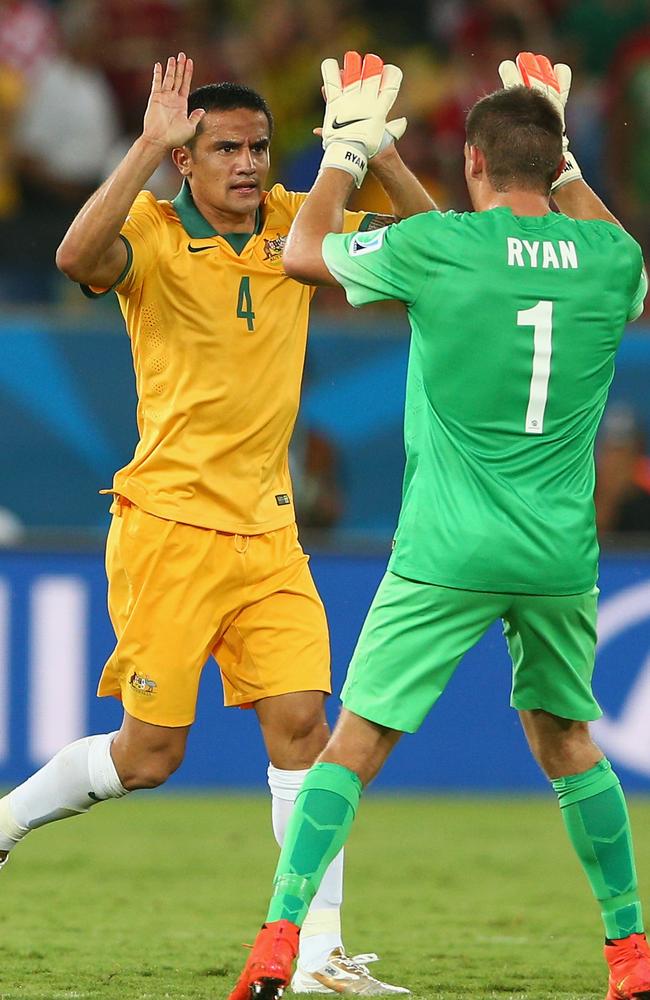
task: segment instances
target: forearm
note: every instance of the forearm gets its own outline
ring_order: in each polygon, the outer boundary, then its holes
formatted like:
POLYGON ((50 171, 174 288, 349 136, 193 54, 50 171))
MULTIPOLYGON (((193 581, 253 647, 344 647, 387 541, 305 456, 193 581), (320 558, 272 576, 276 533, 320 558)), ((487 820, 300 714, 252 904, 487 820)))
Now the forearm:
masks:
POLYGON ((419 181, 403 162, 394 145, 390 145, 387 149, 373 157, 369 162, 369 169, 375 176, 390 199, 394 215, 400 220, 420 213, 437 210, 436 204, 419 181))
POLYGON ((300 209, 291 228, 283 256, 285 270, 288 275, 304 283, 323 285, 338 285, 323 262, 322 251, 323 238, 329 233, 341 233, 343 229, 344 210, 354 187, 354 181, 351 175, 339 169, 327 168, 319 175, 307 199, 300 209))
POLYGON ((584 220, 599 220, 621 225, 615 216, 609 211, 601 200, 583 179, 577 179, 560 187, 552 196, 559 211, 573 219, 584 220))
POLYGON ((110 275, 115 269, 115 264, 110 260, 111 254, 134 200, 168 152, 165 145, 153 143, 141 136, 134 143, 116 169, 83 206, 71 224, 57 252, 57 266, 75 281, 98 283, 97 269, 107 268, 110 275))

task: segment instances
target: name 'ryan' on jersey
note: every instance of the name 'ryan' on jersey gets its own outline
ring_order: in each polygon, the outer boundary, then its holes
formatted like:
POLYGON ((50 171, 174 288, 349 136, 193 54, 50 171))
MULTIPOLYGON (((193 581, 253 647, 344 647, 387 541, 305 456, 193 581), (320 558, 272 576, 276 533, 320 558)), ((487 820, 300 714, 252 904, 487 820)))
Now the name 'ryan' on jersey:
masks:
MULTIPOLYGON (((137 420, 140 439, 131 462, 115 474, 112 491, 158 517, 231 533, 257 534, 283 527, 295 520, 288 464, 288 447, 298 409, 306 342, 309 305, 315 290, 287 277, 282 267, 282 252, 290 226, 306 196, 287 192, 278 184, 262 196, 254 234, 219 235, 197 210, 186 182, 175 201, 158 201, 146 190, 138 195, 120 234, 129 252, 125 270, 114 286, 131 341, 138 397, 137 420)), ((351 231, 368 224, 372 216, 346 212, 345 229, 351 231)), ((92 297, 107 290, 84 289, 92 297)))
POLYGON ((402 504, 390 570, 409 579, 463 589, 510 593, 564 595, 589 591, 596 582, 598 552, 594 511, 594 442, 614 371, 614 359, 626 322, 639 316, 647 286, 639 245, 617 225, 598 221, 576 221, 552 212, 542 217, 516 217, 505 207, 478 213, 427 213, 371 233, 326 236, 323 245, 324 260, 355 306, 386 298, 406 302, 412 333, 406 393, 405 431, 406 463, 402 504))

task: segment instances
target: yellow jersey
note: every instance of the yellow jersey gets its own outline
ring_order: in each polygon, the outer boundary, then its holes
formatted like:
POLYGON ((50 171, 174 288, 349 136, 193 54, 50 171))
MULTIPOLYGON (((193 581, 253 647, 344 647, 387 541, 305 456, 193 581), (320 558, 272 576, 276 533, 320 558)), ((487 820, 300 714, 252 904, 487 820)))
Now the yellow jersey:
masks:
MULTIPOLYGON (((298 409, 306 343, 309 305, 315 290, 286 276, 281 256, 292 221, 307 195, 291 193, 278 184, 262 196, 254 234, 219 235, 198 211, 186 181, 174 201, 159 201, 148 191, 140 192, 120 233, 129 253, 125 270, 114 286, 130 337, 136 378, 139 441, 132 460, 115 475, 112 489, 147 512, 167 519, 231 533, 259 534, 283 527, 295 520, 287 452, 298 409)), ((348 232, 361 228, 373 217, 349 211, 344 222, 348 232)), ((108 290, 84 289, 92 297, 108 290)))

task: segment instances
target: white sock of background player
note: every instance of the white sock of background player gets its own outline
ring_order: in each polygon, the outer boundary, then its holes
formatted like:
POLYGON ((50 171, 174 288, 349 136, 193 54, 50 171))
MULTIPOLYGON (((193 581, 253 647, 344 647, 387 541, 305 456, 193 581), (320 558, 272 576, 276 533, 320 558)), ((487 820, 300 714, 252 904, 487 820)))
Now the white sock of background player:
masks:
MULTIPOLYGON (((324 876, 319 889, 312 902, 300 933, 299 967, 306 972, 317 971, 325 965, 332 949, 342 946, 340 911, 343 895, 343 876, 344 854, 342 850, 330 864, 324 876)), ((268 764, 268 781, 272 796, 272 817, 274 834, 278 844, 282 846, 287 823, 297 795, 308 770, 282 770, 268 764)))
POLYGON ((128 792, 121 784, 110 753, 110 747, 118 732, 83 738, 67 745, 36 773, 0 800, 0 852, 9 851, 32 830, 49 823, 85 812, 99 801, 124 796, 128 792))

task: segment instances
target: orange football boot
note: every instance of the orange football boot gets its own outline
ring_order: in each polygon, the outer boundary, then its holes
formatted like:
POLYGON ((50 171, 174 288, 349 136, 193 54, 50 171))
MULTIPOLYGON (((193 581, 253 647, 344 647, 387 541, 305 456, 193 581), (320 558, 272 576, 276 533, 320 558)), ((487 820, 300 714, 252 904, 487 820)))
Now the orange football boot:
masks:
POLYGON ((290 979, 293 961, 298 950, 300 928, 286 919, 263 924, 256 938, 245 966, 228 1000, 280 1000, 290 979))
POLYGON ((604 954, 610 970, 608 995, 605 1000, 650 1000, 650 950, 644 933, 635 933, 625 938, 606 941, 604 954))

